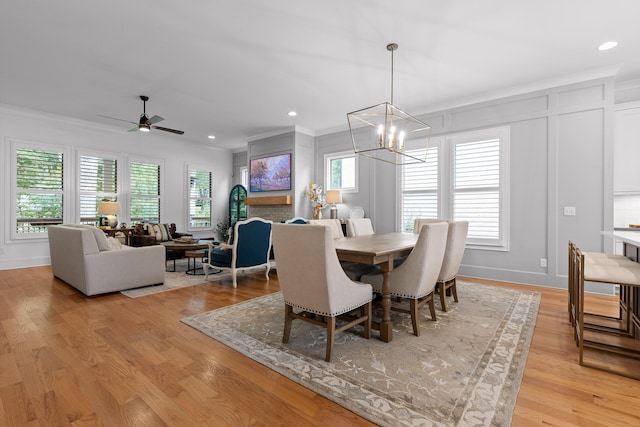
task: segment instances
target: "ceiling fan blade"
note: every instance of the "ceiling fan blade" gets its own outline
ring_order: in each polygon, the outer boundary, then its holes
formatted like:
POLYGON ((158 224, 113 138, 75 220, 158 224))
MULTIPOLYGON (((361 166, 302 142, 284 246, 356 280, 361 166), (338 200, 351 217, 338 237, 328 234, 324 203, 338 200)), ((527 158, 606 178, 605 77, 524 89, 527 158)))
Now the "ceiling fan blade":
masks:
POLYGON ((129 120, 126 120, 117 118, 104 115, 98 114, 97 115, 97 116, 110 119, 121 121, 129 123, 138 124, 135 122, 133 122, 129 120))
POLYGON ((134 132, 139 131, 139 127, 138 125, 136 126, 135 127, 128 130, 128 132, 134 132))
POLYGON ((157 115, 154 115, 146 122, 151 125, 161 121, 165 119, 157 115))
POLYGON ((184 131, 177 130, 163 127, 157 126, 151 126, 152 128, 160 130, 177 134, 181 135, 184 134, 184 131))

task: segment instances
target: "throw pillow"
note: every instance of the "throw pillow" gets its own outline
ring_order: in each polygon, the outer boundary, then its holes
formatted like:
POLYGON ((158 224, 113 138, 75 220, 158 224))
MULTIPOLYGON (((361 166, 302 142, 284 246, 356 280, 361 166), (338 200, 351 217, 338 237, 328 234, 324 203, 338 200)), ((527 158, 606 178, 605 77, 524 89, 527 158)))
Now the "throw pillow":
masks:
POLYGON ((122 248, 121 242, 116 238, 114 237, 109 237, 108 240, 109 245, 111 250, 121 250, 122 248))
POLYGON ((172 238, 168 224, 152 224, 150 228, 149 234, 155 236, 157 241, 167 241, 172 240, 172 238))
POLYGON ((107 239, 107 234, 106 236, 105 232, 100 229, 95 227, 91 227, 92 230, 96 239, 97 244, 100 251, 106 251, 111 250, 111 248, 107 239))

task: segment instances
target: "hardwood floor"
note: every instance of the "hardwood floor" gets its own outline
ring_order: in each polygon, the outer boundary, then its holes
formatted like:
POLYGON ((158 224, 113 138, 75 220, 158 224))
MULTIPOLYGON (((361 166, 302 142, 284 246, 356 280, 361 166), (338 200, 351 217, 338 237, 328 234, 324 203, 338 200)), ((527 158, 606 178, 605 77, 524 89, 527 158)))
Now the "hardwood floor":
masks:
MULTIPOLYGON (((256 274, 239 277, 237 290, 229 282, 211 283, 134 299, 117 294, 87 298, 53 277, 49 267, 0 271, 0 426, 239 426, 286 425, 367 426, 372 424, 334 403, 306 389, 181 323, 181 318, 280 290, 274 273, 268 282, 256 274)), ((542 298, 535 332, 513 418, 513 426, 640 426, 640 382, 580 366, 567 315, 566 291, 477 280, 482 283, 541 292, 542 298)), ((594 306, 605 311, 613 308, 611 297, 594 298, 594 306)))

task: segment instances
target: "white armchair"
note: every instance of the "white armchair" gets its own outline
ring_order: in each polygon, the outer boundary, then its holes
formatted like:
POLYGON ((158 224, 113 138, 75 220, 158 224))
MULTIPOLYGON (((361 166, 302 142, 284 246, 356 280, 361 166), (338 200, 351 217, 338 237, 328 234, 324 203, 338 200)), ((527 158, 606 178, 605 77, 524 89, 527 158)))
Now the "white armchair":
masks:
POLYGON ((329 228, 315 225, 273 224, 273 241, 277 267, 277 274, 285 305, 285 320, 283 336, 283 343, 288 343, 293 319, 300 319, 327 328, 327 344, 325 361, 330 362, 335 334, 359 324, 364 324, 364 337, 369 339, 371 328, 371 312, 372 290, 371 285, 352 281, 347 276, 342 269, 338 260, 329 228), (336 318, 358 309, 361 313, 356 317, 350 317, 345 325, 336 328, 336 318))

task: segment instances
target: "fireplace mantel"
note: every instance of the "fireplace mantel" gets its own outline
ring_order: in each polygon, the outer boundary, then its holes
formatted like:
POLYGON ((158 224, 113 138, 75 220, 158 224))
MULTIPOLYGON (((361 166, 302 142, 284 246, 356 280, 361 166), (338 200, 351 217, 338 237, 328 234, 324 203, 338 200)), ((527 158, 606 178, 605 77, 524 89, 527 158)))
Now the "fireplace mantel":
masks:
POLYGON ((287 195, 285 196, 277 196, 257 197, 245 198, 244 201, 245 205, 292 205, 292 195, 287 195))

